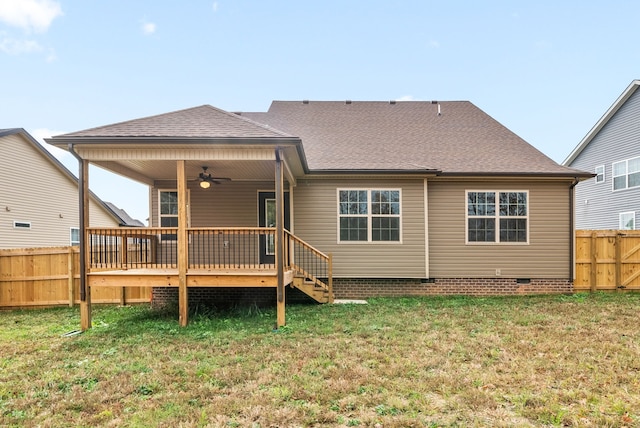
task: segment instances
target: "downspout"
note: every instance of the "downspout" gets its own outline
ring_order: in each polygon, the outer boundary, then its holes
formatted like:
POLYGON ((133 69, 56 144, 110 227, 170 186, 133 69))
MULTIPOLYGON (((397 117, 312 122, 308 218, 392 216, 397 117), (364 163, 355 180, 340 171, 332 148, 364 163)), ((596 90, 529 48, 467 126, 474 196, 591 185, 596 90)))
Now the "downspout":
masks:
POLYGON ((85 238, 84 203, 84 171, 83 164, 84 160, 78 155, 74 148, 73 144, 68 144, 68 151, 79 161, 79 178, 78 182, 79 196, 79 225, 80 233, 79 240, 80 288, 80 301, 86 301, 86 280, 85 276, 86 268, 86 254, 85 249, 86 245, 85 238))
POLYGON ((569 199, 570 217, 569 221, 570 229, 569 233, 570 235, 570 259, 569 280, 573 283, 574 279, 575 259, 574 261, 575 231, 575 212, 574 214, 575 206, 575 186, 580 182, 575 176, 573 182, 569 188, 569 199))

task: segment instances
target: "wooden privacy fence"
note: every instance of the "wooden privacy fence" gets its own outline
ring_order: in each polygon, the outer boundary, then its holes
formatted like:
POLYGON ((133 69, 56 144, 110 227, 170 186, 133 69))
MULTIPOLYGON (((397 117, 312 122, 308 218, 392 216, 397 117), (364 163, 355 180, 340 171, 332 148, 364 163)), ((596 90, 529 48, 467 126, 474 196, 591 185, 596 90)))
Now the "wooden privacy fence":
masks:
MULTIPOLYGON (((48 247, 37 248, 0 250, 0 308, 28 307, 33 306, 73 305, 79 302, 79 247, 48 247)), ((139 287, 92 287, 92 302, 99 303, 132 303, 149 302, 151 298, 151 289, 139 287)))
POLYGON ((576 276, 574 282, 574 291, 621 290, 640 290, 640 230, 578 230, 576 234, 576 276))
MULTIPOLYGON (((0 250, 0 308, 28 307, 33 306, 73 305, 79 303, 79 247, 51 247, 40 248, 0 250)), ((622 230, 577 230, 576 235, 576 275, 574 281, 574 291, 623 290, 640 290, 640 231, 622 230)), ((151 289, 143 287, 92 287, 92 301, 96 303, 132 303, 151 302, 151 289)))

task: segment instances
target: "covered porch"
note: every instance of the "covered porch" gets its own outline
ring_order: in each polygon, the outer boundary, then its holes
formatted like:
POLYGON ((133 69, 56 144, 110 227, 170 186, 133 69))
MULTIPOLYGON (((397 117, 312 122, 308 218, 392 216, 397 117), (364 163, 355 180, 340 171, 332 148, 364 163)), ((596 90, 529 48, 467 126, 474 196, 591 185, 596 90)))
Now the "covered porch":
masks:
POLYGON ((188 288, 193 287, 273 287, 277 303, 277 327, 285 325, 285 286, 295 286, 318 301, 330 302, 333 298, 331 257, 296 237, 292 201, 298 177, 304 176, 308 170, 300 139, 210 106, 200 107, 54 137, 47 142, 70 151, 79 160, 81 231, 80 270, 81 326, 83 330, 91 327, 91 287, 177 287, 180 325, 187 326, 189 313, 188 288), (149 227, 107 229, 90 227, 88 198, 89 192, 89 163, 149 185, 149 227))

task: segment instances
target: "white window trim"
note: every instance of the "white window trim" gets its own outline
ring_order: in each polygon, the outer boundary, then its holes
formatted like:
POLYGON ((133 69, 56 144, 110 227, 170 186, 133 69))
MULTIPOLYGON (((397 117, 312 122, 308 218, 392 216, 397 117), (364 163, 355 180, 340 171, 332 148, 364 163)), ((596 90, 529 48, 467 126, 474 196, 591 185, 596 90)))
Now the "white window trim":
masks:
POLYGON ((605 165, 599 165, 595 167, 594 171, 596 175, 595 179, 595 183, 597 184, 601 184, 606 182, 606 177, 605 173, 606 169, 605 170, 605 165), (600 168, 602 170, 601 174, 597 172, 600 168), (602 180, 598 181, 598 177, 602 176, 602 180))
MULTIPOLYGON (((495 245, 504 246, 515 245, 519 246, 526 245, 530 245, 530 231, 531 227, 530 220, 531 204, 529 192, 528 190, 507 189, 496 190, 488 189, 469 189, 465 191, 464 209, 465 211, 465 244, 473 246, 482 245, 495 245), (496 221, 496 241, 492 242, 484 241, 469 241, 468 221, 470 216, 468 214, 468 194, 473 192, 488 193, 496 193, 496 213, 493 217, 496 221), (513 216, 501 217, 499 214, 499 193, 525 193, 527 198, 527 216, 513 216), (526 242, 503 242, 499 241, 500 230, 499 223, 500 218, 510 218, 525 219, 527 224, 526 237, 526 242)), ((490 216, 477 216, 483 218, 492 217, 490 216)))
POLYGON ((70 245, 72 246, 79 245, 80 243, 80 231, 79 227, 70 227, 70 245), (73 238, 73 231, 76 230, 78 231, 78 241, 74 241, 73 238))
POLYGON ((336 192, 336 212, 337 216, 336 220, 337 230, 337 244, 355 244, 360 245, 364 244, 383 245, 391 244, 392 245, 402 244, 403 238, 403 224, 402 215, 403 211, 402 200, 402 189, 398 188, 378 187, 355 187, 351 188, 338 188, 336 192), (340 218, 343 217, 340 213, 340 191, 367 191, 367 215, 359 215, 343 216, 346 217, 367 217, 367 241, 344 241, 340 239, 340 218), (399 196, 400 214, 396 215, 373 215, 371 211, 371 191, 395 191, 399 192, 399 196), (399 241, 372 241, 372 217, 394 217, 399 218, 399 241))
MULTIPOLYGON (((158 224, 157 222, 158 227, 162 227, 161 224, 161 220, 163 216, 161 213, 161 193, 166 192, 174 192, 178 193, 178 189, 172 188, 157 189, 158 194, 157 203, 157 214, 158 224)), ((187 189, 187 228, 190 227, 190 191, 191 190, 187 189)), ((163 241, 171 242, 176 240, 170 239, 166 239, 163 241)), ((169 217, 178 217, 178 215, 172 215, 169 217)), ((164 215, 168 217, 168 215, 164 215)))
POLYGON ((16 229, 26 230, 30 230, 32 229, 32 225, 31 222, 27 221, 23 221, 15 220, 13 222, 13 228, 16 229), (22 226, 17 226, 20 225, 22 226))
POLYGON ((619 224, 618 228, 621 230, 636 230, 636 226, 635 211, 626 211, 628 212, 623 212, 619 213, 619 224), (623 228, 623 223, 622 219, 624 215, 629 215, 633 217, 633 227, 634 228, 630 229, 623 228))
POLYGON ((611 188, 613 192, 617 192, 626 190, 631 189, 640 188, 640 185, 634 186, 629 186, 629 161, 638 160, 640 157, 632 157, 634 158, 623 159, 625 160, 617 161, 612 163, 612 186, 611 188), (617 189, 615 189, 615 178, 624 176, 622 175, 615 175, 615 164, 625 163, 625 175, 624 173, 625 180, 625 187, 617 189))

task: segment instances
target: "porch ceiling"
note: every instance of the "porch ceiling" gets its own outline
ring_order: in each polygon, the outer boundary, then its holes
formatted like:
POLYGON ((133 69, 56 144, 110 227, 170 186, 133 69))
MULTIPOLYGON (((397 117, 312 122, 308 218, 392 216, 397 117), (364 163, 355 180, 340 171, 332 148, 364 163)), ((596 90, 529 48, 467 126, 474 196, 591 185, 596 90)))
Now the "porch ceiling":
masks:
MULTIPOLYGON (((226 177, 234 181, 272 181, 274 177, 274 162, 266 160, 241 160, 225 161, 206 159, 186 161, 186 174, 188 180, 197 180, 203 166, 208 166, 208 172, 214 177, 226 177)), ((91 163, 106 169, 150 185, 157 180, 176 180, 176 160, 119 160, 117 161, 95 161, 91 163)))

